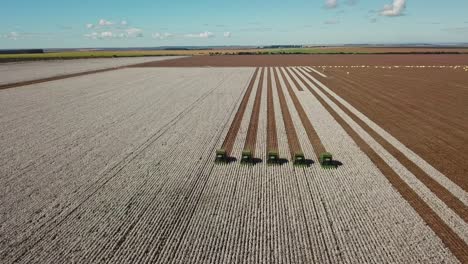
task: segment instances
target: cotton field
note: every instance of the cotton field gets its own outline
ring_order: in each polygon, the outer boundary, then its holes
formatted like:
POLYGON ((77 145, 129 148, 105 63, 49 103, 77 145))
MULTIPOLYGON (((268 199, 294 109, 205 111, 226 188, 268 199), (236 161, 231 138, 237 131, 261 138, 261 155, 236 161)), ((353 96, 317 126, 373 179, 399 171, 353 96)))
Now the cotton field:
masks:
MULTIPOLYGON (((426 65, 410 75, 406 65, 374 67, 365 65, 340 67, 316 66, 273 66, 243 67, 236 65, 225 67, 131 67, 0 90, 0 182, 3 187, 0 193, 0 263, 379 263, 463 263, 468 261, 467 195, 464 180, 438 169, 439 165, 428 161, 432 156, 404 143, 406 139, 365 110, 366 102, 388 106, 389 111, 407 111, 388 96, 375 95, 370 88, 377 89, 378 79, 402 76, 394 85, 402 86, 404 82, 422 82, 439 69, 426 65), (322 160, 324 152, 332 155, 333 164, 322 160), (368 81, 361 81, 362 76, 371 76, 368 81), (301 153, 305 162, 297 159, 301 153)), ((463 89, 467 66, 455 65, 442 70, 454 73, 450 85, 463 89)), ((23 81, 26 77, 17 76, 13 81, 23 81)), ((394 95, 399 96, 401 92, 392 88, 394 95)))

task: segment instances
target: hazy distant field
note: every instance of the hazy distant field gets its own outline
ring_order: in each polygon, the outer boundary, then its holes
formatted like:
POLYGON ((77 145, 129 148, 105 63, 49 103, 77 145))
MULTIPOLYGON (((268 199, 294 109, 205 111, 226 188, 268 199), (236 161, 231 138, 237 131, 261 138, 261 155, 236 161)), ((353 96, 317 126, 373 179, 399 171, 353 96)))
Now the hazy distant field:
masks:
MULTIPOLYGON (((0 89, 0 263, 348 263, 468 263, 468 203, 466 170, 468 74, 468 55, 277 55, 271 56, 199 56, 114 68, 108 71, 0 89), (322 168, 319 155, 329 151, 339 166, 322 168), (232 163, 215 163, 217 149, 227 150, 232 163), (245 150, 251 150, 258 163, 241 164, 245 150), (267 164, 271 151, 276 150, 284 164, 267 164), (295 165, 295 153, 302 153, 309 165, 295 165)), ((12 70, 5 77, 26 78, 31 73, 58 73, 67 67, 90 67, 87 62, 149 61, 150 57, 64 61, 54 67, 44 67, 55 62, 6 63, 1 65, 24 65, 28 71, 12 70)))
POLYGON ((26 62, 13 62, 0 64, 0 85, 15 83, 52 77, 104 69, 119 67, 146 62, 150 62, 180 58, 175 56, 167 57, 162 56, 160 57, 145 57, 123 58, 101 58, 89 59, 63 60, 38 61, 26 62))
POLYGON ((384 47, 314 47, 312 48, 290 48, 268 49, 217 49, 195 50, 151 50, 147 51, 143 50, 125 51, 84 51, 60 52, 37 54, 0 54, 0 62, 14 61, 33 60, 66 59, 89 58, 129 57, 156 56, 184 56, 199 55, 254 54, 343 54, 365 54, 406 53, 459 53, 468 54, 468 48, 414 48, 384 47))

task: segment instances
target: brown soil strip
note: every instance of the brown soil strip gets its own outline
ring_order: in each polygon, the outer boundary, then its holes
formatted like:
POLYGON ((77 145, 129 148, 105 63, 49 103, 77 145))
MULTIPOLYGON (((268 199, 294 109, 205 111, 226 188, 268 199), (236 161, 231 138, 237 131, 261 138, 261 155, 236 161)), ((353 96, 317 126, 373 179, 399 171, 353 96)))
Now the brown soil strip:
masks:
MULTIPOLYGON (((288 108, 285 96, 283 92, 283 89, 279 80, 276 70, 281 70, 279 69, 274 70, 274 76, 279 100, 285 128, 288 141, 289 147, 291 154, 292 159, 296 153, 303 153, 298 138, 292 118, 288 108)), ((291 89, 290 85, 284 77, 283 73, 283 79, 288 89, 291 89)))
POLYGON ((325 84, 364 114, 433 166, 466 191, 468 190, 468 161, 468 132, 468 103, 468 90, 456 84, 468 83, 468 75, 464 72, 447 69, 368 69, 364 70, 351 70, 349 75, 340 70, 329 71, 329 78, 318 78, 325 84), (451 85, 450 81, 456 82, 451 85))
MULTIPOLYGON (((313 147, 315 154, 318 159, 322 153, 327 152, 321 141, 318 135, 306 113, 299 100, 290 85, 286 85, 289 94, 298 113, 301 121, 307 133, 308 138, 313 147)), ((281 71, 283 78, 285 78, 285 74, 281 71)), ((312 89, 306 85, 309 90, 312 89)))
POLYGON ((380 55, 376 54, 346 55, 313 54, 311 55, 231 55, 209 56, 196 56, 171 60, 145 63, 133 66, 134 67, 202 67, 206 66, 217 67, 262 67, 311 66, 334 65, 468 65, 468 54, 450 54, 400 55, 380 55))
POLYGON ((7 84, 0 85, 0 90, 5 89, 12 88, 29 85, 42 83, 52 81, 82 76, 86 75, 99 73, 117 70, 125 68, 127 66, 123 66, 121 67, 117 67, 98 70, 89 71, 77 73, 62 75, 51 77, 40 79, 25 81, 7 84))
POLYGON ((326 109, 356 143, 359 147, 372 161, 393 186, 401 195, 415 210, 426 223, 450 250, 460 261, 462 263, 468 263, 468 245, 431 209, 417 194, 414 190, 403 181, 399 176, 374 150, 341 118, 314 90, 310 90, 314 95, 326 109))
MULTIPOLYGON (((296 75, 294 76, 298 76, 296 77, 305 85, 303 86, 307 86, 307 84, 305 80, 300 76, 302 75, 297 74, 296 70, 295 72, 293 68, 288 69, 296 75)), ((302 89, 299 91, 303 91, 303 89, 302 89)))
MULTIPOLYGON (((354 120, 358 124, 381 145, 394 157, 424 184, 440 199, 456 213, 466 222, 468 221, 468 208, 450 192, 431 177, 412 161, 371 128, 363 121, 359 118, 332 96, 318 85, 315 86, 338 106, 342 110, 354 120)), ((315 82, 307 76, 306 76, 311 82, 315 82)), ((313 76, 312 72, 307 74, 313 76)))
POLYGON ((255 150, 257 135, 259 119, 260 107, 261 103, 261 99, 263 84, 265 68, 262 68, 262 69, 259 80, 255 98, 253 108, 251 115, 249 126, 247 131, 246 142, 245 140, 244 150, 250 150, 252 154, 252 157, 255 157, 255 150))
POLYGON ((252 91, 259 69, 258 67, 254 73, 251 79, 247 89, 241 102, 227 134, 221 147, 226 151, 226 157, 230 157, 236 137, 240 128, 241 123, 252 91))
POLYGON ((272 81, 272 77, 270 71, 270 67, 267 72, 267 153, 272 152, 278 152, 278 144, 276 127, 275 114, 273 96, 272 81))
POLYGON ((296 79, 297 78, 294 78, 292 73, 288 70, 290 69, 285 69, 287 74, 293 82, 296 87, 299 91, 303 91, 303 89, 301 85, 300 85, 296 79))

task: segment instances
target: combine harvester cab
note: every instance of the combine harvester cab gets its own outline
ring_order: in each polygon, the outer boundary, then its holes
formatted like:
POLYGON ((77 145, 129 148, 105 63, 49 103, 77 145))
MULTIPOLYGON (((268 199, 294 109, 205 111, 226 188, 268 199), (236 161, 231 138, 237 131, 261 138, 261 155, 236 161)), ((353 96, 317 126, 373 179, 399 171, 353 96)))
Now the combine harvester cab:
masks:
POLYGON ((217 150, 216 151, 216 155, 215 162, 218 163, 227 163, 228 161, 226 151, 225 149, 219 149, 217 150))
POLYGON ((320 159, 319 160, 322 167, 323 168, 336 168, 336 166, 333 161, 333 157, 331 153, 327 152, 325 152, 320 155, 320 159))
POLYGON ((242 151, 241 162, 243 164, 247 164, 245 165, 252 164, 253 164, 253 155, 251 150, 247 149, 246 149, 242 151))
POLYGON ((278 151, 268 151, 267 155, 268 157, 267 163, 270 165, 277 164, 279 164, 279 158, 278 151))
POLYGON ((303 152, 297 152, 294 154, 293 161, 294 166, 307 166, 306 160, 304 155, 303 152))

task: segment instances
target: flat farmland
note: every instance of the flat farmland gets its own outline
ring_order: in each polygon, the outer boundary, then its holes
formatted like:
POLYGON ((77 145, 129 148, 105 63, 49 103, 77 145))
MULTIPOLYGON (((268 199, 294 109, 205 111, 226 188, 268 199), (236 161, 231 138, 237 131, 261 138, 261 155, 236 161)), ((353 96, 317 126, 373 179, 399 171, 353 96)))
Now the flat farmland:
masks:
MULTIPOLYGON (((0 198, 0 262, 5 263, 393 263, 466 263, 468 259, 468 215, 464 156, 468 142, 463 132, 466 122, 466 67, 433 68, 317 67, 321 62, 307 62, 311 57, 305 56, 302 63, 289 66, 288 55, 283 63, 275 62, 279 56, 266 56, 261 61, 241 62, 255 66, 201 67, 198 57, 179 59, 18 87, 0 90, 0 198), (333 168, 322 168, 319 156, 325 152, 333 154, 333 168), (226 162, 215 162, 218 150, 226 150, 226 162), (281 161, 272 164, 268 162, 275 151, 281 161), (164 67, 160 64, 181 62, 186 65, 164 67), (246 150, 250 151, 252 159, 244 163, 246 150), (302 154, 306 161, 297 160, 297 154, 302 154)), ((452 64, 463 64, 464 54, 452 64)), ((217 60, 223 56, 209 56, 204 60, 217 60)))
POLYGON ((463 67, 457 68, 408 68, 404 67, 366 68, 351 68, 321 68, 329 78, 318 76, 325 84, 364 114, 402 142, 405 146, 419 154, 422 158, 442 172, 467 191, 468 159, 468 116, 468 73, 463 67))
POLYGON ((16 62, 0 63, 0 87, 3 85, 34 80, 73 74, 92 71, 114 68, 147 62, 152 62, 162 60, 178 58, 183 58, 181 57, 173 56, 171 57, 147 57, 125 58, 87 59, 65 60, 36 61, 34 62, 16 62))
POLYGON ((369 65, 377 66, 412 65, 468 65, 468 54, 431 54, 427 55, 417 54, 414 55, 410 54, 394 55, 390 54, 354 54, 345 55, 313 54, 311 55, 230 55, 208 56, 200 56, 188 57, 174 60, 149 62, 136 66, 139 67, 232 67, 264 67, 268 66, 272 67, 283 66, 342 66, 369 65))

